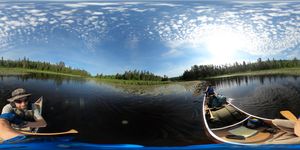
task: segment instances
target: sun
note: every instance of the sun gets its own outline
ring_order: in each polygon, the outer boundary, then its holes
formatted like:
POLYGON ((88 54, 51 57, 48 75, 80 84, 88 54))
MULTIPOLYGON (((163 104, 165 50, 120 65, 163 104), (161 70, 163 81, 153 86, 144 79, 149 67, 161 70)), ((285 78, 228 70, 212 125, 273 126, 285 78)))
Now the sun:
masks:
POLYGON ((230 63, 235 62, 238 54, 241 51, 248 49, 250 45, 250 42, 245 33, 246 32, 235 30, 235 29, 228 26, 211 26, 211 27, 199 30, 197 37, 193 41, 196 42, 201 45, 209 58, 209 60, 207 60, 207 63, 218 64, 230 63))
POLYGON ((219 29, 216 30, 211 32, 211 33, 206 39, 205 43, 204 43, 209 52, 214 55, 218 55, 222 54, 224 56, 230 56, 245 46, 245 40, 243 36, 237 33, 231 31, 217 30, 219 29))

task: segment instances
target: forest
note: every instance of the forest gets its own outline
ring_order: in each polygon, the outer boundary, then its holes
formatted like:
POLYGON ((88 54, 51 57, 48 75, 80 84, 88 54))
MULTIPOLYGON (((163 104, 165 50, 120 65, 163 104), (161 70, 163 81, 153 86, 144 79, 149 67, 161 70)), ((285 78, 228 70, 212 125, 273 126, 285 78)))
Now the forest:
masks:
POLYGON ((74 69, 71 67, 67 67, 63 61, 61 61, 56 64, 52 64, 48 62, 33 61, 28 58, 24 57, 23 59, 13 60, 4 60, 2 56, 0 62, 0 67, 5 68, 17 68, 30 69, 37 70, 54 72, 61 73, 77 75, 82 76, 92 76, 87 71, 80 69, 74 69))
MULTIPOLYGON (((168 78, 165 74, 163 77, 154 74, 148 71, 133 70, 126 71, 123 73, 118 73, 114 75, 110 75, 96 74, 94 77, 100 79, 108 79, 125 80, 148 81, 160 81, 177 80, 181 80, 186 81, 203 79, 209 77, 230 74, 254 71, 273 69, 300 67, 300 61, 296 57, 291 60, 282 60, 268 59, 264 61, 259 57, 256 62, 247 62, 243 61, 242 63, 235 62, 234 64, 228 65, 193 65, 190 70, 185 70, 181 76, 172 78, 168 78)), ((66 66, 63 60, 55 64, 52 64, 48 62, 35 61, 29 60, 29 58, 24 57, 23 59, 13 60, 4 60, 2 56, 0 62, 0 67, 5 68, 18 68, 38 70, 77 75, 85 77, 92 77, 90 73, 85 70, 81 69, 75 69, 69 66, 66 66)))
POLYGON ((294 59, 290 60, 279 60, 271 59, 273 60, 268 59, 264 61, 263 62, 261 58, 258 58, 256 62, 250 62, 246 63, 244 60, 242 63, 235 62, 234 64, 230 65, 193 65, 190 70, 185 70, 182 76, 179 77, 179 79, 188 81, 191 80, 195 80, 202 79, 208 77, 223 75, 228 74, 238 73, 251 71, 255 71, 273 69, 285 68, 300 67, 300 61, 295 57, 294 59))
MULTIPOLYGON (((28 58, 24 57, 23 59, 13 60, 4 60, 2 56, 0 62, 0 67, 5 68, 16 68, 31 69, 36 70, 53 72, 69 74, 82 76, 85 77, 91 77, 91 74, 85 70, 81 69, 74 69, 70 66, 66 66, 64 62, 62 61, 59 62, 55 64, 52 64, 48 62, 33 61, 28 58)), ((135 70, 133 71, 126 71, 122 74, 118 73, 115 75, 108 75, 98 74, 94 76, 95 78, 104 79, 112 79, 127 80, 131 80, 152 81, 166 81, 169 79, 166 75, 163 77, 154 74, 148 71, 141 71, 135 70)))
POLYGON ((148 71, 143 71, 135 70, 133 71, 126 71, 122 74, 117 73, 116 75, 108 75, 98 74, 97 73, 96 78, 108 79, 112 79, 129 80, 134 80, 151 81, 167 81, 168 79, 168 78, 165 74, 164 77, 159 76, 155 75, 152 73, 148 71))

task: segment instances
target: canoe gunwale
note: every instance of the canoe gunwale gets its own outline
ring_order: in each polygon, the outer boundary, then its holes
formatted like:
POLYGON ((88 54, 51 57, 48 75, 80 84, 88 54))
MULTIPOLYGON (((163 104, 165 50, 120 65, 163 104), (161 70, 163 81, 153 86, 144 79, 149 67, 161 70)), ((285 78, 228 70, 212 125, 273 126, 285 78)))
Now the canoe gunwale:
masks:
POLYGON ((208 121, 206 117, 207 110, 205 109, 207 106, 206 97, 204 94, 203 101, 203 119, 204 125, 206 129, 206 132, 204 133, 208 134, 208 136, 212 137, 215 142, 221 143, 225 143, 237 145, 261 145, 261 143, 245 143, 241 142, 231 141, 224 139, 216 134, 215 132, 221 131, 222 129, 225 130, 228 128, 237 126, 242 123, 244 122, 251 117, 252 117, 264 120, 265 121, 269 121, 273 119, 269 119, 260 117, 253 115, 250 114, 244 111, 243 111, 231 103, 231 101, 234 99, 228 98, 228 105, 230 105, 234 107, 236 109, 242 113, 244 113, 246 117, 246 119, 242 119, 244 120, 237 122, 239 123, 234 123, 234 124, 223 127, 211 129, 208 124, 208 121))
POLYGON ((206 106, 206 95, 204 95, 203 98, 203 107, 202 105, 203 111, 202 110, 203 115, 203 119, 204 125, 206 129, 207 132, 206 133, 208 132, 209 134, 209 136, 211 136, 216 140, 221 143, 237 144, 241 144, 239 143, 228 141, 226 141, 220 137, 215 134, 210 128, 206 119, 206 110, 204 109, 206 106))
POLYGON ((230 99, 225 101, 239 111, 249 116, 263 120, 267 121, 271 121, 274 119, 265 118, 253 115, 246 112, 236 106, 232 103, 231 102, 235 99, 229 98, 227 99, 230 99))
POLYGON ((209 130, 215 131, 222 130, 236 126, 243 123, 249 119, 250 118, 252 117, 250 116, 249 116, 244 119, 238 122, 231 125, 225 126, 226 127, 214 128, 213 128, 209 130))

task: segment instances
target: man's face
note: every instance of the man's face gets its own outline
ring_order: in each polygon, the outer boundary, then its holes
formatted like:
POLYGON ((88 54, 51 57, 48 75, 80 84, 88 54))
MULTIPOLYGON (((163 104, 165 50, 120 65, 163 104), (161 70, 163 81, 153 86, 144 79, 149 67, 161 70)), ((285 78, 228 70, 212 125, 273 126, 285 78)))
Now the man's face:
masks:
POLYGON ((28 102, 26 97, 22 97, 24 98, 21 98, 17 100, 14 101, 15 104, 17 109, 21 109, 22 110, 27 108, 27 104, 28 102))

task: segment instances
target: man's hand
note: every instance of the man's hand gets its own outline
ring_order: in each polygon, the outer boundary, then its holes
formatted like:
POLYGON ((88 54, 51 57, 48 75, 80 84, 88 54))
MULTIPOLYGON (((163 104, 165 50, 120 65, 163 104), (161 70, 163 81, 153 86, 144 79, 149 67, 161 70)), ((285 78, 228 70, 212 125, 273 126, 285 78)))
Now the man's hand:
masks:
POLYGON ((294 132, 299 138, 300 136, 300 119, 298 119, 295 123, 294 132))
POLYGON ((37 128, 42 127, 46 127, 47 125, 47 124, 44 119, 39 119, 41 120, 37 120, 34 122, 28 122, 26 125, 26 127, 37 128))

